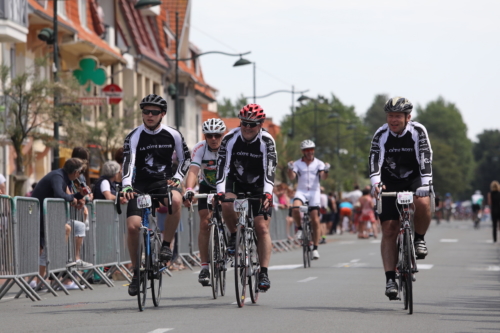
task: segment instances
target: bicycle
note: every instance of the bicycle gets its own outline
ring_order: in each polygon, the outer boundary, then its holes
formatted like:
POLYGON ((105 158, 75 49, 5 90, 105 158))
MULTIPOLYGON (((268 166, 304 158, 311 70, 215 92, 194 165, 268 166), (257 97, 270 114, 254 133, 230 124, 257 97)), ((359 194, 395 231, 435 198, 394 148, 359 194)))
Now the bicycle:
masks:
POLYGON ((228 259, 227 248, 227 242, 228 244, 227 236, 221 214, 220 207, 218 204, 212 204, 214 194, 197 194, 192 197, 207 199, 209 210, 211 206, 212 214, 209 223, 210 232, 209 245, 210 278, 210 280, 214 299, 217 299, 219 292, 220 296, 224 296, 226 287, 226 275, 228 259))
MULTIPOLYGON (((138 208, 142 209, 142 216, 138 242, 138 249, 135 270, 139 271, 139 277, 137 280, 137 294, 138 306, 140 311, 144 310, 147 292, 147 282, 149 279, 153 303, 155 307, 159 307, 161 296, 162 280, 162 276, 167 267, 159 258, 160 250, 162 245, 161 234, 155 216, 155 210, 159 204, 158 199, 168 198, 168 212, 172 213, 172 208, 171 204, 172 200, 171 187, 168 185, 166 194, 133 194, 137 199, 137 204, 138 208)), ((116 192, 119 193, 116 197, 115 203, 118 215, 122 213, 119 198, 124 195, 118 191, 116 192)))
MULTIPOLYGON (((400 210, 400 220, 401 224, 399 233, 397 237, 398 261, 396 267, 396 275, 399 282, 398 286, 399 290, 399 294, 403 294, 404 309, 408 310, 409 314, 413 314, 413 284, 416 280, 415 275, 418 271, 415 251, 413 239, 414 235, 414 225, 413 216, 414 208, 413 200, 415 193, 410 191, 392 192, 382 192, 383 183, 379 184, 380 191, 377 200, 377 211, 380 215, 382 211, 382 202, 381 197, 396 197, 397 203, 402 206, 402 213, 400 210)), ((435 212, 434 191, 430 183, 430 205, 431 213, 435 212)), ((396 300, 402 300, 399 296, 396 300)))
POLYGON ((311 211, 308 205, 307 200, 304 205, 300 206, 292 206, 292 209, 299 209, 300 212, 303 213, 302 222, 302 239, 301 237, 303 252, 303 260, 304 268, 311 267, 312 253, 311 246, 312 237, 312 233, 309 213, 311 211))
MULTIPOLYGON (((233 202, 234 211, 240 213, 237 224, 237 231, 234 256, 233 260, 235 276, 235 287, 237 304, 240 308, 244 306, 246 295, 246 287, 249 286, 250 296, 252 303, 256 303, 259 297, 258 282, 258 278, 260 271, 260 263, 257 249, 258 243, 254 227, 254 219, 252 215, 251 206, 248 201, 260 201, 260 198, 253 198, 249 197, 245 198, 244 194, 239 193, 237 198, 223 199, 222 202, 233 202)), ((268 216, 264 211, 264 219, 267 220, 268 216)))

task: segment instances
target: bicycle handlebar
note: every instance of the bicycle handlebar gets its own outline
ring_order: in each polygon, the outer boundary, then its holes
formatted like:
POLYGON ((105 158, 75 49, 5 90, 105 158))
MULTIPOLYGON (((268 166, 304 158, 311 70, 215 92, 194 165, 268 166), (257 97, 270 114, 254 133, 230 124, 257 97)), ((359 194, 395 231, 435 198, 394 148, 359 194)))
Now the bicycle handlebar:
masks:
MULTIPOLYGON (((219 201, 222 202, 233 202, 236 200, 242 200, 255 201, 259 201, 260 203, 261 199, 259 198, 244 198, 240 199, 236 198, 226 198, 222 200, 219 201)), ((262 210, 258 213, 262 213, 264 217, 265 220, 268 220, 268 210, 265 211, 261 209, 262 210)))
MULTIPOLYGON (((172 186, 168 185, 167 186, 167 193, 165 194, 156 193, 148 194, 152 199, 157 199, 168 198, 168 203, 167 205, 169 214, 172 214, 172 186)), ((120 216, 122 212, 119 198, 124 196, 124 193, 120 191, 120 186, 116 184, 117 194, 115 200, 115 204, 117 212, 120 216)), ((142 195, 143 194, 138 194, 134 192, 134 198, 136 198, 140 195, 142 195)))
MULTIPOLYGON (((376 203, 377 213, 380 214, 382 213, 382 202, 381 197, 396 197, 399 192, 383 192, 382 190, 383 184, 382 182, 378 184, 380 191, 378 196, 376 199, 376 203)), ((432 181, 429 184, 430 209, 431 213, 435 213, 435 194, 433 190, 432 181)), ((411 191, 399 191, 402 192, 409 192, 415 195, 415 192, 411 191)))

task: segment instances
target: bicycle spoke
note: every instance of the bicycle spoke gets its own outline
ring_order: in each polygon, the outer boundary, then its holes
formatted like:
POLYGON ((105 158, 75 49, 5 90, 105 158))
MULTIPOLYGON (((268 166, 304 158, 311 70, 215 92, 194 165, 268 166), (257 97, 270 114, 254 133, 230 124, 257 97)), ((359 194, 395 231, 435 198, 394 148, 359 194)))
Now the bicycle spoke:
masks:
POLYGON ((238 307, 243 307, 245 302, 246 286, 247 275, 246 260, 247 260, 246 253, 245 235, 244 228, 238 226, 236 241, 234 260, 235 268, 234 270, 235 274, 235 286, 236 296, 238 307))
POLYGON ((215 225, 211 225, 210 229, 209 248, 210 275, 211 286, 212 288, 213 298, 216 299, 218 294, 217 289, 217 279, 216 281, 217 271, 216 264, 218 257, 217 259, 216 246, 216 242, 215 238, 216 236, 215 231, 216 233, 215 225))
POLYGON ((137 280, 137 297, 139 309, 141 311, 143 311, 145 303, 147 291, 147 278, 148 264, 146 249, 145 238, 147 235, 143 232, 142 228, 140 234, 139 232, 139 237, 137 257, 137 264, 139 271, 139 277, 137 280))
POLYGON ((151 239, 151 260, 150 283, 153 302, 154 306, 157 307, 159 306, 161 297, 162 281, 162 277, 163 273, 160 271, 163 265, 159 259, 159 254, 161 247, 161 239, 159 234, 155 232, 153 237, 151 239))

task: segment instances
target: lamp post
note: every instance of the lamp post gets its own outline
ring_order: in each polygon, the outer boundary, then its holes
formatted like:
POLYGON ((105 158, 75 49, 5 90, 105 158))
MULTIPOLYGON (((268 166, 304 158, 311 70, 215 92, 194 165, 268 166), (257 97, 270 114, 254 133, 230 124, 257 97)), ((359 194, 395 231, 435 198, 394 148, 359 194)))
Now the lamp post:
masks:
POLYGON ((204 55, 211 54, 221 54, 229 56, 238 56, 241 58, 235 62, 232 66, 240 66, 250 64, 251 62, 241 57, 251 53, 250 51, 243 53, 233 54, 220 51, 211 51, 205 52, 198 54, 193 57, 180 59, 179 56, 179 18, 179 14, 180 13, 176 12, 175 25, 176 26, 175 33, 176 48, 175 57, 175 87, 169 86, 169 94, 173 97, 175 94, 174 100, 175 122, 176 129, 180 129, 180 118, 179 101, 178 103, 179 95, 179 61, 187 61, 192 60, 204 55))
MULTIPOLYGON (((233 67, 240 66, 251 64, 253 65, 253 102, 255 105, 256 101, 256 64, 255 62, 251 62, 247 60, 243 59, 239 59, 233 66, 235 66, 233 67)), ((263 96, 266 97, 268 96, 263 96)))

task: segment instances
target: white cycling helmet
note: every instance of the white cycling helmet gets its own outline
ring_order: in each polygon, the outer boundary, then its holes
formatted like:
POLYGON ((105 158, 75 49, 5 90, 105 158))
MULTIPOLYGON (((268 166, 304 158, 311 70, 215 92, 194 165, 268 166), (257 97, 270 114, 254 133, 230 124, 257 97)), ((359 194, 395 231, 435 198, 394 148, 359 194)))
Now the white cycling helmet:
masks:
POLYGON ((226 131, 226 127, 224 123, 221 119, 216 118, 212 118, 207 120, 203 123, 202 130, 204 134, 222 134, 226 131))
POLYGON ((313 141, 309 140, 305 140, 301 142, 300 146, 301 150, 312 148, 315 148, 315 143, 313 141))

